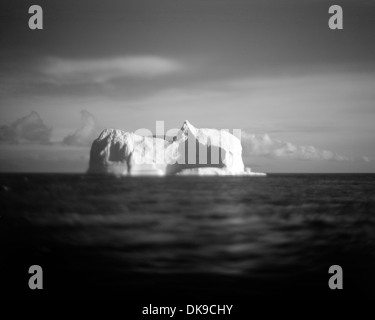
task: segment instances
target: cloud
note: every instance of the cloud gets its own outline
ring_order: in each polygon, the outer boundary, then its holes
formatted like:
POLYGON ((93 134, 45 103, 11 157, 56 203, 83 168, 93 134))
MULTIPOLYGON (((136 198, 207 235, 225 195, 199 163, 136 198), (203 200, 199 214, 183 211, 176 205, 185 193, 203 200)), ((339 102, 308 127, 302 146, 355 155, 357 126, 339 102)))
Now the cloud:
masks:
POLYGON ((33 111, 28 115, 21 118, 9 125, 5 125, 0 128, 0 141, 8 142, 13 143, 26 142, 49 143, 52 131, 52 128, 45 125, 43 121, 37 112, 33 111))
POLYGON ((63 143, 67 145, 74 146, 90 146, 92 142, 99 134, 101 129, 98 125, 94 116, 86 110, 81 110, 81 127, 71 134, 67 136, 63 139, 63 143))
POLYGON ((104 83, 114 79, 131 77, 142 78, 150 78, 175 73, 183 69, 183 65, 171 59, 154 56, 126 56, 110 58, 75 60, 71 59, 53 58, 47 58, 41 69, 42 73, 58 83, 62 84, 69 83, 104 83))
POLYGON ((369 157, 365 156, 364 157, 363 155, 362 160, 367 163, 371 162, 371 159, 369 157))
POLYGON ((305 160, 322 160, 345 161, 353 161, 354 158, 338 154, 332 151, 320 149, 313 146, 299 146, 289 142, 273 139, 267 134, 251 134, 243 131, 241 137, 244 155, 253 156, 288 159, 305 160))

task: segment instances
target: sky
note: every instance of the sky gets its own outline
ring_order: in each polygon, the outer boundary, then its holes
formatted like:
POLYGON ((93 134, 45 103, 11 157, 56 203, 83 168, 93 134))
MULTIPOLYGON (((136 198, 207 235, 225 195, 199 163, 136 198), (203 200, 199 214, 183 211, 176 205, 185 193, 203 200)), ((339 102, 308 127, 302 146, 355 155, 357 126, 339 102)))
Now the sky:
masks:
POLYGON ((255 171, 270 172, 375 172, 375 1, 282 0, 105 0, 64 0, 10 1, 2 0, 0 6, 0 172, 85 172, 88 166, 90 142, 106 127, 132 131, 142 128, 155 131, 155 121, 164 121, 166 130, 181 127, 185 118, 197 127, 224 129, 242 129, 243 161, 255 171), (328 27, 329 7, 334 4, 342 6, 344 29, 332 30, 328 27), (43 10, 43 30, 29 30, 29 6, 39 4, 43 10))

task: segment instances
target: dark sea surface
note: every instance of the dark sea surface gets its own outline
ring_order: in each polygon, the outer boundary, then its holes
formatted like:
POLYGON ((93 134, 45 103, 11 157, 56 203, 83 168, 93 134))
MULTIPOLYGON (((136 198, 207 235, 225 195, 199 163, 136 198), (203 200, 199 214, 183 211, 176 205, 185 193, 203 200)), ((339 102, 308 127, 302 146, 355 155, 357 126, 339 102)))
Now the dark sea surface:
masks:
POLYGON ((2 285, 1 293, 4 297, 25 298, 114 298, 149 299, 150 303, 159 299, 191 299, 250 300, 256 298, 307 298, 330 299, 375 297, 375 175, 358 174, 271 174, 266 177, 139 177, 135 178, 77 174, 0 174, 0 266, 2 285), (29 290, 28 285, 30 265, 40 265, 43 269, 43 290, 29 290), (340 265, 343 270, 343 290, 332 290, 327 286, 330 275, 328 270, 331 265, 340 265))

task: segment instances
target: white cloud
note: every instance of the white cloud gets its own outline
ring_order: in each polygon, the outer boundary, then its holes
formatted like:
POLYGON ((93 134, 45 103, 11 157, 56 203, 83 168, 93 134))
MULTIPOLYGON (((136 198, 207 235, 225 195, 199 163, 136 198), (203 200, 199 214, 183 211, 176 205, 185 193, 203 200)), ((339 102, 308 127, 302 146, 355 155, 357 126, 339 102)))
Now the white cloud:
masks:
POLYGON ((363 161, 368 163, 372 161, 371 160, 369 157, 365 156, 362 157, 363 161))
POLYGON ((34 111, 29 114, 16 120, 12 124, 8 125, 4 125, 0 127, 0 141, 11 143, 27 142, 44 143, 48 143, 52 132, 52 128, 46 125, 37 112, 34 111))
POLYGON ((155 56, 125 56, 121 57, 96 59, 75 59, 47 58, 41 70, 41 72, 59 83, 104 83, 113 79, 128 77, 149 78, 175 73, 183 69, 182 64, 174 60, 155 56))
POLYGON ((338 154, 332 151, 320 149, 313 146, 301 146, 293 144, 293 143, 271 138, 268 134, 253 134, 242 132, 241 137, 244 155, 277 158, 304 160, 322 160, 345 161, 353 161, 354 158, 338 154))
POLYGON ((99 134, 101 130, 94 116, 86 110, 81 110, 81 127, 73 133, 68 135, 63 139, 63 143, 67 145, 76 146, 90 146, 92 142, 99 134))

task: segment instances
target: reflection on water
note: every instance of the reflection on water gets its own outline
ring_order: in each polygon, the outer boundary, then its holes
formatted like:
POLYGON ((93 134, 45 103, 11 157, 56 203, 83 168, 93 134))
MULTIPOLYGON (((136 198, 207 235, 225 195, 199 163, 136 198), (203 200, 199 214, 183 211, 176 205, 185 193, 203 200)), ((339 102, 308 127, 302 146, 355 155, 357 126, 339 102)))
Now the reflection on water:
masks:
POLYGON ((156 275, 167 277, 172 284, 177 278, 180 283, 186 277, 206 275, 244 281, 257 289, 257 293, 268 295, 262 283, 275 283, 286 288, 301 286, 311 290, 316 277, 320 277, 326 289, 328 267, 334 263, 344 265, 354 285, 364 291, 369 289, 375 271, 375 209, 375 176, 355 175, 271 175, 267 177, 204 177, 118 178, 102 176, 70 175, 27 175, 2 175, 1 205, 3 209, 0 241, 13 258, 15 249, 36 260, 40 259, 54 270, 63 270, 111 273, 114 278, 106 280, 109 288, 121 277, 138 279, 143 276, 156 275), (366 288, 361 287, 362 275, 370 271, 366 288), (297 284, 301 278, 305 284, 297 284))

